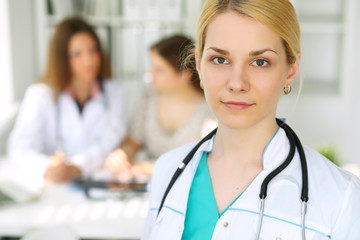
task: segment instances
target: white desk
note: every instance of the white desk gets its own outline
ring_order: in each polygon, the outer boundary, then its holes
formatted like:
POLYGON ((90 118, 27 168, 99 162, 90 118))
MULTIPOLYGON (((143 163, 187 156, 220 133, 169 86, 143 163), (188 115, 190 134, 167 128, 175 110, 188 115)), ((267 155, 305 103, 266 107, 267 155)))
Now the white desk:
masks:
MULTIPOLYGON (((87 199, 82 192, 67 185, 52 185, 46 186, 39 200, 21 205, 0 209, 0 236, 21 236, 34 229, 50 226, 59 225, 64 225, 69 226, 76 235, 82 239, 140 239, 142 230, 148 209, 148 196, 131 195, 121 200, 92 201, 87 199)), ((2 167, 0 170, 0 175, 5 172, 1 172, 2 167)))

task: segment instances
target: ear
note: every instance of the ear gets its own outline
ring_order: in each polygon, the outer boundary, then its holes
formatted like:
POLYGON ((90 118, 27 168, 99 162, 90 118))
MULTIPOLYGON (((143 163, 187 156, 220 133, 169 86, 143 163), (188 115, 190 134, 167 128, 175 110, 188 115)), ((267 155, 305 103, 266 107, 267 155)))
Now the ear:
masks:
POLYGON ((293 82, 298 74, 300 66, 300 64, 301 54, 298 54, 298 58, 297 59, 294 63, 289 66, 287 77, 285 82, 285 86, 284 87, 288 86, 293 84, 293 82))

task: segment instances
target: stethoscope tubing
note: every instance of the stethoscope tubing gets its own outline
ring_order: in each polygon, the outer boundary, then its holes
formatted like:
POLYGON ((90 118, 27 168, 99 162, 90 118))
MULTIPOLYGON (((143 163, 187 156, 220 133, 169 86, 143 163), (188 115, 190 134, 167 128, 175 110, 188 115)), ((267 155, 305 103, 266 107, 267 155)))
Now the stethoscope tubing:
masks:
MULTIPOLYGON (((286 123, 279 119, 276 119, 277 123, 279 127, 283 128, 289 140, 290 144, 290 148, 289 153, 287 157, 283 163, 269 174, 265 178, 261 186, 259 197, 260 197, 259 221, 256 235, 256 239, 260 239, 260 236, 263 219, 263 215, 265 207, 265 199, 267 195, 267 188, 270 181, 288 166, 291 162, 295 154, 296 148, 297 148, 299 155, 301 164, 302 176, 302 189, 301 194, 302 208, 301 219, 302 235, 302 239, 305 240, 305 215, 307 211, 308 191, 308 176, 306 159, 303 147, 299 139, 295 133, 286 123)), ((213 137, 217 133, 217 128, 210 133, 198 142, 194 148, 190 151, 181 163, 176 170, 167 187, 165 191, 161 202, 159 207, 158 216, 170 191, 174 184, 185 168, 194 156, 196 152, 202 144, 213 137)))
POLYGON ((160 212, 166 199, 166 198, 172 187, 184 169, 191 160, 200 146, 205 142, 210 139, 216 134, 217 130, 217 128, 216 128, 206 136, 198 142, 198 143, 187 155, 176 170, 173 176, 168 185, 167 189, 166 189, 159 207, 158 214, 158 216, 160 212))
POLYGON ((261 186, 261 190, 259 195, 260 199, 259 221, 255 240, 260 240, 260 236, 263 219, 263 214, 265 206, 265 199, 267 195, 267 187, 269 182, 277 175, 289 165, 292 160, 295 153, 295 146, 298 150, 301 164, 302 176, 302 192, 300 198, 302 202, 301 219, 301 229, 302 239, 304 240, 306 239, 305 234, 305 216, 307 211, 308 191, 308 177, 306 159, 303 147, 299 139, 293 130, 285 123, 281 119, 276 119, 277 123, 279 127, 283 128, 289 140, 290 144, 290 148, 289 153, 285 161, 277 168, 270 173, 264 180, 261 186))

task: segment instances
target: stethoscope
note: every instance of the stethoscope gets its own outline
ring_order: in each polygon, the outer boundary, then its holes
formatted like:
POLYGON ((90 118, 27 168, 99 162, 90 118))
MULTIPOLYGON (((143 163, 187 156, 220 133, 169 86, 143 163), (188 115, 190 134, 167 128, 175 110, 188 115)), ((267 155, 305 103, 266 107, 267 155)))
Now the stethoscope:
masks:
MULTIPOLYGON (((302 239, 305 240, 305 216, 307 211, 308 191, 308 176, 306 159, 303 147, 299 139, 293 130, 285 123, 281 119, 276 119, 278 125, 285 130, 285 132, 290 143, 290 148, 289 153, 285 161, 278 167, 269 174, 264 180, 261 186, 259 197, 260 197, 260 202, 259 219, 256 236, 255 240, 259 240, 262 226, 263 216, 265 204, 265 199, 267 195, 267 189, 269 182, 289 165, 293 158, 295 153, 295 149, 297 148, 299 153, 301 163, 302 175, 302 186, 301 199, 302 203, 301 216, 301 221, 302 239)), ((184 159, 175 172, 164 194, 158 211, 158 216, 162 208, 166 198, 172 187, 189 162, 190 162, 196 152, 203 143, 211 139, 216 133, 217 128, 210 133, 198 142, 196 146, 192 149, 184 159)))

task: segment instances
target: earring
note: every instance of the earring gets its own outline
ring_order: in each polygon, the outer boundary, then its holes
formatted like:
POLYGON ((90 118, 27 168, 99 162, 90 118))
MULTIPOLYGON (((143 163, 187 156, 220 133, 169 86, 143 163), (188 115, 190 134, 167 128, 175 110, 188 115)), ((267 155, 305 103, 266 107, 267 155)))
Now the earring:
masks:
POLYGON ((200 85, 201 89, 204 89, 203 83, 201 79, 200 81, 200 85))
POLYGON ((284 95, 286 95, 290 94, 291 90, 291 85, 289 85, 283 88, 284 95))

